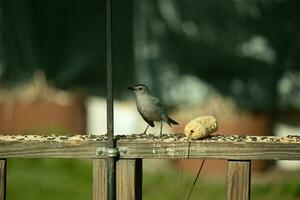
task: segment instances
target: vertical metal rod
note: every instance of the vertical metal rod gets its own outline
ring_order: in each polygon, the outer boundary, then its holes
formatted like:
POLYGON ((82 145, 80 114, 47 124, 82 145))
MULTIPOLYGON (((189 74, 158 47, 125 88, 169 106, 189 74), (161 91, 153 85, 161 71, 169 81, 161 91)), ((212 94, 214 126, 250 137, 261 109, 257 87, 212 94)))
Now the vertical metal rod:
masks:
MULTIPOLYGON (((113 111, 113 87, 112 64, 112 0, 106 0, 106 53, 107 75, 107 147, 110 148, 115 148, 114 136, 113 111)), ((116 162, 115 157, 107 157, 107 196, 108 200, 116 200, 116 162)))
POLYGON ((6 163, 7 163, 6 159, 0 159, 0 200, 5 200, 6 198, 6 163))
POLYGON ((112 25, 112 21, 111 16, 112 18, 111 11, 111 0, 106 0, 106 53, 107 73, 107 124, 108 140, 108 144, 110 148, 114 148, 114 140, 113 136, 114 132, 113 128, 113 91, 112 62, 112 31, 111 27, 112 25))

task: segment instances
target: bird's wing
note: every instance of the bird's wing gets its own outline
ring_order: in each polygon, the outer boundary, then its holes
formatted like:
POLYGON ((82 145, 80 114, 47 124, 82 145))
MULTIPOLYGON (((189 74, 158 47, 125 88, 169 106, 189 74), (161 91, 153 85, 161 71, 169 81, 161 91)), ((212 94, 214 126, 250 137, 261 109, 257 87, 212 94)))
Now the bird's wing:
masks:
POLYGON ((166 112, 163 106, 160 102, 156 97, 152 97, 153 106, 153 110, 161 115, 166 114, 166 112))
POLYGON ((153 100, 154 104, 153 102, 154 109, 156 112, 160 114, 161 119, 170 125, 169 117, 168 116, 166 111, 164 107, 156 97, 153 97, 153 100))
POLYGON ((156 97, 153 97, 153 101, 154 109, 157 113, 160 113, 161 119, 166 122, 166 123, 170 125, 171 124, 178 124, 178 123, 170 118, 167 113, 164 107, 156 97))

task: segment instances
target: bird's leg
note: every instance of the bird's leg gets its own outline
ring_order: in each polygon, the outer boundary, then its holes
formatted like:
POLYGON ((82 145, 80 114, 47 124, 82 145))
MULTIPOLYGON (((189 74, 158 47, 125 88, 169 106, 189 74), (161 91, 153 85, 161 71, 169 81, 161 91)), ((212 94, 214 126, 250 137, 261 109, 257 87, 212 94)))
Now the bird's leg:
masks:
POLYGON ((149 128, 149 123, 145 130, 143 134, 146 134, 147 129, 149 128))
POLYGON ((162 131, 163 121, 161 121, 160 133, 160 137, 162 137, 162 131))

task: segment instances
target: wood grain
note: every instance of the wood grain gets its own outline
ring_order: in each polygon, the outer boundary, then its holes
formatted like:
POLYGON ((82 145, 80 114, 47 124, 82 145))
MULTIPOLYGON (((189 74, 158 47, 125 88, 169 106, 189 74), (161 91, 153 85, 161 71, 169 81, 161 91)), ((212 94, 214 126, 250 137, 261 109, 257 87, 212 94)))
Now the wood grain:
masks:
POLYGON ((93 162, 93 200, 106 200, 107 198, 107 170, 106 159, 94 159, 93 162))
POLYGON ((6 198, 6 160, 4 159, 0 159, 0 200, 5 200, 6 198))
MULTIPOLYGON (((281 137, 269 136, 244 136, 230 135, 224 136, 218 135, 202 140, 197 140, 191 141, 181 135, 164 135, 163 139, 150 135, 145 137, 133 135, 134 136, 119 136, 116 138, 118 147, 127 147, 127 152, 120 155, 120 158, 142 158, 146 159, 150 158, 155 159, 162 158, 160 159, 193 158, 247 160, 300 160, 300 137, 294 136, 281 137)), ((78 135, 76 136, 0 136, 0 158, 106 158, 105 154, 101 155, 96 154, 96 148, 106 146, 106 136, 94 136, 78 135)))
POLYGON ((179 138, 167 136, 162 139, 155 138, 151 139, 144 139, 132 140, 128 139, 118 140, 118 146, 123 146, 128 147, 126 154, 122 155, 122 158, 151 158, 155 159, 160 158, 164 159, 185 158, 225 159, 242 160, 300 160, 300 137, 294 137, 290 136, 286 137, 264 136, 245 136, 229 135, 225 136, 218 135, 202 140, 193 140, 191 141, 185 138, 179 138))
POLYGON ((227 200, 250 200, 251 177, 251 161, 241 161, 229 160, 228 163, 227 185, 227 200))
POLYGON ((96 155, 96 147, 106 147, 106 137, 102 136, 89 136, 85 135, 65 136, 59 136, 51 135, 47 136, 33 135, 13 135, 9 136, 0 136, 0 158, 106 158, 106 155, 96 155))
POLYGON ((142 160, 140 159, 121 159, 117 161, 117 200, 141 200, 142 198, 142 160))

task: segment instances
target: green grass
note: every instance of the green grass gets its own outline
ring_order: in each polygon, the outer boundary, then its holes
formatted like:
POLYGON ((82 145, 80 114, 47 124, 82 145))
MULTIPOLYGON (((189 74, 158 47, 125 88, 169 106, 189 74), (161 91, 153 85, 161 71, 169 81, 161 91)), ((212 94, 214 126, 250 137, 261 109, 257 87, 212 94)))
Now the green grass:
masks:
POLYGON ((299 200, 300 198, 300 177, 298 172, 298 175, 297 175, 293 177, 289 175, 283 178, 278 179, 273 181, 269 181, 265 183, 258 183, 254 184, 253 189, 253 199, 264 200, 282 200, 280 199, 289 200, 299 200))
MULTIPOLYGON (((167 169, 169 170, 146 173, 144 176, 143 190, 144 200, 158 200, 175 199, 173 200, 180 199, 186 199, 189 192, 191 188, 194 178, 191 174, 184 173, 182 177, 180 187, 177 186, 178 182, 178 178, 179 172, 171 169, 167 169), (177 192, 177 187, 179 189, 177 192)), ((205 181, 201 181, 201 176, 200 176, 195 186, 192 194, 191 199, 226 199, 226 188, 225 181, 220 181, 220 179, 216 180, 208 180, 206 177, 205 181)))
POLYGON ((19 160, 12 159, 8 160, 7 183, 7 200, 51 200, 55 199, 70 200, 75 200, 92 199, 92 164, 90 160, 60 159, 26 159, 19 160))
MULTIPOLYGON (((91 160, 61 159, 8 159, 7 190, 7 200, 64 200, 88 200, 92 199, 92 164, 91 160)), ((253 178, 252 191, 252 198, 256 200, 300 200, 300 172, 286 173, 276 172, 278 173, 272 173, 267 176, 253 178)), ((176 199, 176 195, 178 172, 170 166, 160 170, 144 173, 143 182, 143 200, 161 200, 176 199)), ((226 199, 226 186, 225 179, 216 178, 212 175, 209 177, 204 178, 200 175, 199 179, 195 187, 191 199, 206 199, 222 200, 226 199)), ((183 176, 179 194, 180 199, 186 199, 194 178, 191 174, 185 172, 183 176)))

